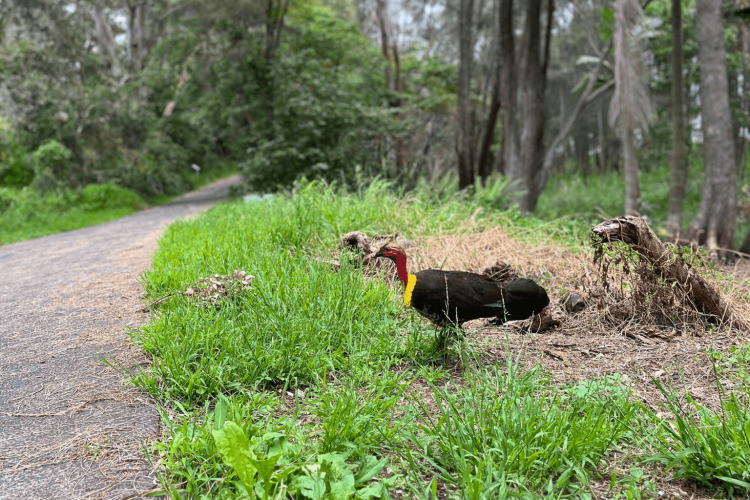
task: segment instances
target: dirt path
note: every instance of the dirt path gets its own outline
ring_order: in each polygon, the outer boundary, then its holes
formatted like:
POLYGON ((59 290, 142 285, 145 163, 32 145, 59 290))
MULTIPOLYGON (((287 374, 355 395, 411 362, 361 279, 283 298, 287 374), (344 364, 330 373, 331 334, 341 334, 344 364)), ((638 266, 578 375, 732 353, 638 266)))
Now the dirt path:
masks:
POLYGON ((154 403, 139 391, 126 385, 120 375, 102 361, 102 357, 131 366, 147 362, 140 352, 128 344, 127 330, 143 324, 148 319, 142 301, 143 291, 137 279, 147 267, 166 224, 200 212, 226 196, 229 188, 240 180, 233 176, 187 195, 166 206, 151 209, 105 224, 0 247, 0 446, 0 499, 117 499, 158 487, 151 466, 142 458, 142 442, 159 433, 159 420, 154 403))

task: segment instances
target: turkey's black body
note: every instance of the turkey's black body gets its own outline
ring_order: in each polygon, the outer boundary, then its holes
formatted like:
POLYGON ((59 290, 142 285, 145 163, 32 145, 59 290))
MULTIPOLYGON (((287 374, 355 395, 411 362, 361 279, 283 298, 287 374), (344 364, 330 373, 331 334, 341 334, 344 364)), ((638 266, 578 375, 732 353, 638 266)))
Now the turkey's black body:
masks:
POLYGON ((444 326, 450 323, 460 325, 467 321, 480 318, 497 317, 501 322, 525 319, 535 314, 539 314, 550 302, 545 289, 529 279, 514 279, 500 284, 487 277, 473 273, 458 271, 446 271, 430 269, 415 273, 417 279, 412 293, 410 305, 422 315, 439 326, 444 326))

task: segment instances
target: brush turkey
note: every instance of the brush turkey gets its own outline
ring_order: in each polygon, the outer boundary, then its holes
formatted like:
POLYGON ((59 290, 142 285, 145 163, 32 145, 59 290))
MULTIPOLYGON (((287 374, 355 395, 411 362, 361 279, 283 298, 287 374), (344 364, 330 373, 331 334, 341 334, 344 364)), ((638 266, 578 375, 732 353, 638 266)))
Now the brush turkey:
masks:
POLYGON ((375 256, 388 258, 396 264, 398 276, 404 287, 404 303, 440 327, 444 327, 450 324, 460 327, 466 321, 481 318, 498 318, 499 322, 525 319, 541 312, 549 303, 547 292, 535 282, 527 279, 515 278, 501 284, 486 276, 468 272, 431 269, 420 271, 414 274, 408 274, 406 266, 406 254, 396 243, 388 243, 382 247, 375 256))

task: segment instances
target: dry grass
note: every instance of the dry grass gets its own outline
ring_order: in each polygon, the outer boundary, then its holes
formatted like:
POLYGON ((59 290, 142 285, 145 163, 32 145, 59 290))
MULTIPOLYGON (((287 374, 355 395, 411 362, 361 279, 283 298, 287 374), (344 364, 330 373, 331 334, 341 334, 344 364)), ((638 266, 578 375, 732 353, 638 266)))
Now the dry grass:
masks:
MULTIPOLYGON (((590 307, 577 315, 565 314, 563 324, 556 328, 537 334, 528 334, 511 327, 494 327, 485 320, 472 321, 465 325, 472 343, 479 348, 485 362, 503 361, 506 356, 519 354, 528 367, 540 362, 558 382, 567 383, 615 373, 626 374, 637 396, 657 412, 663 399, 652 379, 672 382, 689 390, 698 402, 715 409, 719 408, 719 396, 710 360, 705 351, 711 349, 727 353, 733 346, 749 341, 748 333, 714 326, 691 315, 691 322, 667 326, 659 315, 651 315, 646 304, 637 304, 632 301, 626 285, 618 303, 612 296, 598 300, 598 307, 590 307)), ((500 260, 509 263, 522 276, 538 280, 547 288, 552 304, 556 307, 568 292, 575 291, 591 302, 594 287, 601 287, 603 279, 600 267, 593 262, 593 248, 578 253, 552 244, 530 246, 519 242, 497 227, 479 233, 433 237, 415 241, 415 246, 408 250, 410 271, 435 267, 451 270, 476 270, 500 260)), ((750 261, 721 270, 704 265, 700 271, 742 317, 750 319, 749 285, 740 281, 750 275, 750 261)), ((627 284, 642 279, 642 275, 626 275, 620 268, 610 267, 607 279, 627 284)))

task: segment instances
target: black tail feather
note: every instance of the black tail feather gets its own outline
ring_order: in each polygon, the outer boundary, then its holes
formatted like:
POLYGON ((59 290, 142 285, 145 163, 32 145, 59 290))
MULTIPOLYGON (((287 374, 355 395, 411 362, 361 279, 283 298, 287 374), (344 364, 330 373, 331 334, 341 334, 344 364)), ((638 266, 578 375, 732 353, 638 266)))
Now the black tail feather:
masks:
POLYGON ((534 314, 538 314, 548 305, 550 301, 546 290, 535 282, 529 279, 517 278, 504 283, 503 286, 506 292, 505 300, 506 316, 508 320, 523 319, 527 318, 534 314))

